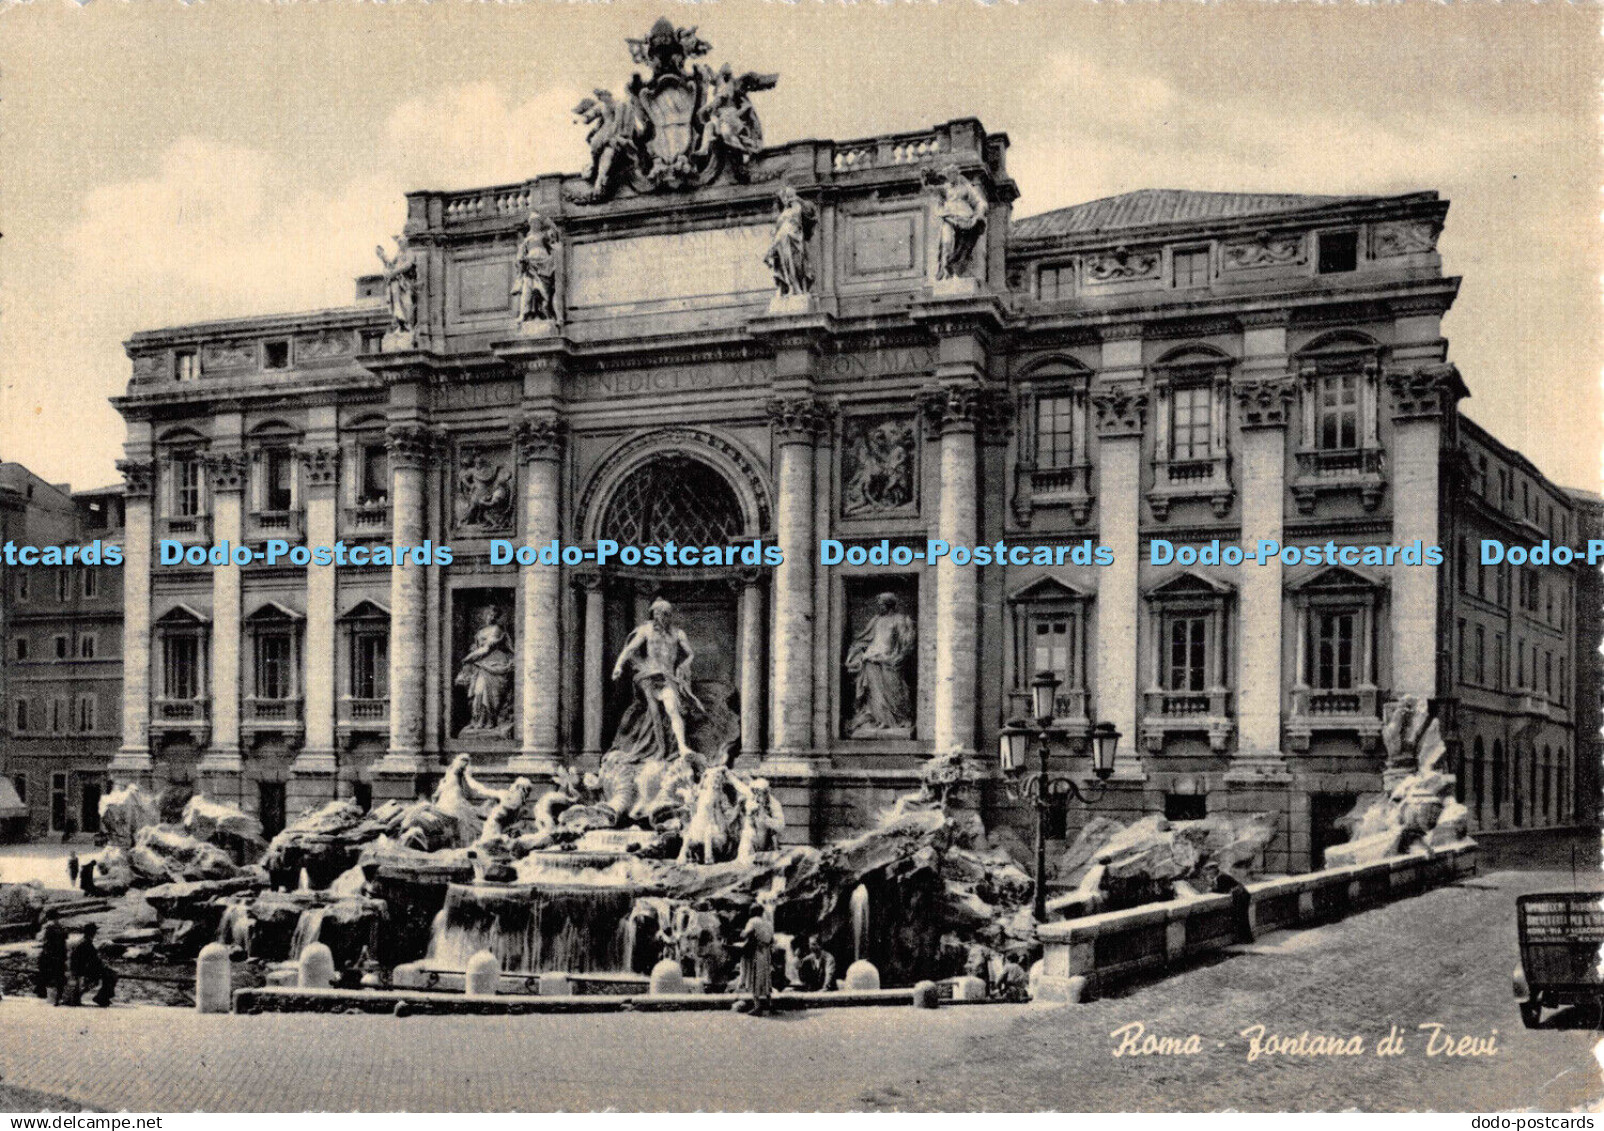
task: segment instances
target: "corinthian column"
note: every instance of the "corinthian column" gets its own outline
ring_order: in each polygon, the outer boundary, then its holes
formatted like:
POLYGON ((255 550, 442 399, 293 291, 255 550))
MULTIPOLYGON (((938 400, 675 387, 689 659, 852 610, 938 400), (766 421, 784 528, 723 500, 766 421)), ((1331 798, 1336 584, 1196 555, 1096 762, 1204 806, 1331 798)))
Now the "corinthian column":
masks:
POLYGON ((810 396, 777 397, 769 406, 778 450, 775 499, 776 539, 785 561, 774 572, 774 608, 771 691, 771 753, 794 756, 806 754, 812 747, 814 610, 813 605, 813 559, 817 552, 813 520, 814 444, 826 418, 820 404, 810 396))
POLYGON ((122 744, 109 769, 116 784, 148 782, 152 766, 149 738, 151 657, 151 564, 153 543, 152 500, 155 467, 150 459, 126 459, 116 465, 125 477, 125 521, 123 583, 124 620, 123 652, 122 744))
MULTIPOLYGON (((935 564, 935 662, 932 721, 929 732, 937 755, 956 750, 974 753, 979 582, 977 566, 953 562, 950 552, 935 564)), ((985 394, 979 382, 934 389, 922 399, 931 430, 940 436, 939 477, 939 504, 936 537, 953 547, 975 545, 978 533, 976 427, 985 394)))
MULTIPOLYGON (((198 766, 206 795, 236 805, 243 801, 242 760, 239 741, 241 716, 241 567, 230 561, 212 568, 211 707, 211 741, 198 766)), ((234 549, 242 544, 243 522, 242 509, 247 463, 244 453, 237 450, 212 451, 207 459, 213 497, 213 543, 234 549)))
MULTIPOLYGON (((306 578, 306 620, 301 681, 305 743, 293 766, 291 811, 335 797, 335 664, 336 567, 308 564, 306 578)), ((306 495, 306 530, 308 546, 332 546, 336 539, 336 509, 340 451, 331 444, 307 448, 301 454, 306 495)), ((333 408, 313 410, 332 416, 333 408)))
MULTIPOLYGON (((421 770, 424 729, 426 617, 425 567, 415 564, 409 552, 405 565, 391 566, 391 614, 389 692, 390 748, 377 767, 378 774, 395 777, 410 777, 421 770)), ((417 547, 425 537, 427 509, 425 478, 435 444, 431 432, 419 422, 392 424, 386 434, 392 480, 393 543, 400 547, 417 547)))
MULTIPOLYGON (((522 617, 519 636, 520 664, 519 676, 521 749, 514 768, 519 772, 551 773, 558 765, 561 654, 560 581, 558 566, 521 565, 522 617)), ((523 537, 526 544, 539 546, 561 536, 561 484, 560 473, 565 424, 555 411, 529 411, 518 425, 517 433, 523 480, 523 537)))

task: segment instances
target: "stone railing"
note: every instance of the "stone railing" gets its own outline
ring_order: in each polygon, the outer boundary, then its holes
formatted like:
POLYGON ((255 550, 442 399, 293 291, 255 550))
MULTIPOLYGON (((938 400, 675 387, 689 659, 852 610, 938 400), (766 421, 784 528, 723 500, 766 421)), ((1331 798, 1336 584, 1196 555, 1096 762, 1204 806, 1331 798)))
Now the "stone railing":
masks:
MULTIPOLYGON (((1157 976, 1236 943, 1241 913, 1230 895, 1205 895, 1043 924, 1037 932, 1045 947, 1037 1000, 1067 1002, 1085 1001, 1134 978, 1157 976)), ((1255 935, 1278 929, 1329 923, 1362 908, 1449 883, 1476 871, 1477 845, 1468 839, 1433 852, 1396 856, 1371 864, 1332 868, 1308 874, 1248 883, 1246 918, 1255 935)))
POLYGON ((163 537, 186 542, 204 542, 210 540, 211 520, 209 515, 193 515, 191 516, 164 516, 159 522, 163 537))
POLYGON ((206 722, 209 718, 210 699, 158 699, 154 701, 155 713, 155 721, 159 723, 175 723, 190 724, 198 722, 206 722))
POLYGON ((444 222, 448 225, 466 223, 487 219, 510 218, 521 220, 526 218, 536 197, 529 184, 443 194, 441 199, 444 222))
POLYGON ((945 150, 941 137, 933 133, 890 137, 864 143, 843 143, 835 147, 832 159, 832 170, 837 173, 849 173, 866 169, 923 164, 937 159, 945 150))
POLYGON ((382 535, 389 532, 391 520, 391 513, 388 503, 363 503, 344 508, 343 527, 345 532, 355 535, 382 535))
MULTIPOLYGON (((1089 728, 1087 709, 1088 694, 1084 688, 1061 689, 1055 694, 1054 721, 1057 728, 1083 732, 1089 728)), ((1032 693, 1028 690, 1010 690, 1007 694, 1009 718, 1029 718, 1034 708, 1032 693)))
POLYGON ((250 526, 252 533, 262 537, 291 539, 300 537, 302 522, 302 512, 298 510, 275 510, 273 511, 253 511, 250 515, 250 526))

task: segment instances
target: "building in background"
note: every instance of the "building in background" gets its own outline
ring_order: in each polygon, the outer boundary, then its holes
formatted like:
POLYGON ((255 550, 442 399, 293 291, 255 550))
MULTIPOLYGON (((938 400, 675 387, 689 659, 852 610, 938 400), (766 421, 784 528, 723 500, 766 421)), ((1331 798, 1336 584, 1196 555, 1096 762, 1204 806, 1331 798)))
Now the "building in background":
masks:
MULTIPOLYGON (((1576 573, 1574 686, 1577 747, 1575 782, 1575 819, 1578 824, 1596 828, 1601 822, 1601 759, 1604 755, 1600 732, 1604 724, 1604 659, 1599 652, 1604 639, 1604 571, 1583 566, 1576 573)), ((1604 499, 1594 492, 1568 489, 1574 510, 1578 541, 1604 538, 1604 499)))
MULTIPOLYGON (((0 700, 6 712, 0 739, 0 771, 26 813, 9 832, 34 838, 95 833, 99 827, 99 801, 109 781, 109 766, 119 746, 122 687, 122 569, 116 565, 74 565, 6 568, 0 609, 0 637, 5 651, 0 662, 0 700)), ((122 536, 122 486, 74 493, 65 485, 50 485, 18 464, 0 464, 0 517, 5 541, 31 546, 120 544, 122 536)), ((0 817, 4 817, 6 799, 0 797, 0 817)))
MULTIPOLYGON (((903 135, 742 148, 755 112, 744 91, 725 91, 732 115, 624 141, 600 103, 591 174, 408 197, 404 245, 347 308, 140 331, 127 342, 133 377, 117 405, 126 420, 128 662, 117 777, 207 793, 258 811, 267 829, 327 797, 412 798, 461 752, 491 781, 595 762, 612 746, 635 690, 613 661, 655 598, 671 599, 696 651, 697 744, 757 768, 783 798, 793 840, 867 824, 934 754, 960 749, 974 761, 988 823, 1032 820, 994 781, 998 728, 1025 710, 1037 671, 1056 673, 1065 766, 1087 768, 1084 737, 1101 721, 1125 735, 1103 814, 1270 811, 1279 823, 1268 870, 1306 869, 1343 834, 1337 819, 1381 785, 1383 708, 1406 693, 1433 704, 1454 751, 1465 801, 1484 828, 1569 823, 1577 812, 1575 702, 1577 568, 1481 569, 1470 555, 1481 536, 1527 541, 1576 536, 1575 501, 1458 412, 1466 390, 1440 330, 1459 283, 1443 276, 1436 242, 1449 206, 1432 191, 1373 198, 1143 190, 1016 220, 1007 138, 966 119, 903 135), (530 545, 763 543, 783 549, 786 564, 493 564, 495 539, 530 545), (258 545, 452 546, 450 564, 162 566, 161 543, 258 545), (1409 547, 1380 561, 1224 565, 1153 557, 1154 547, 1259 541, 1306 547, 1409 547), (865 551, 889 544, 1042 547, 1051 559, 978 565, 817 560, 822 538, 865 551)), ((679 69, 668 35, 653 68, 679 69)), ((669 86, 715 81, 677 70, 669 86)))

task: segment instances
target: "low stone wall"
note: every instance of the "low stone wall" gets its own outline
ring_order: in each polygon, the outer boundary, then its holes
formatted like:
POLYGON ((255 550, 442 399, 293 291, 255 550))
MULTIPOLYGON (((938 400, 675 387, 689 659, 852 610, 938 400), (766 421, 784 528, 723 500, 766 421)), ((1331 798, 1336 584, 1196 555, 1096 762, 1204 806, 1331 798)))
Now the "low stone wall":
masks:
MULTIPOLYGON (((1045 947, 1036 1000, 1066 1002, 1085 1001, 1119 984, 1181 966, 1234 943, 1236 916, 1230 895, 1206 895, 1044 924, 1037 931, 1045 947)), ((1249 883, 1249 919, 1256 935, 1277 929, 1335 921, 1354 911, 1444 884, 1477 871, 1477 845, 1469 839, 1426 854, 1395 856, 1369 864, 1331 868, 1314 873, 1249 883)))
MULTIPOLYGON (((736 994, 685 994, 627 997, 604 994, 558 996, 445 994, 402 990, 358 990, 283 988, 269 987, 234 991, 233 1012, 248 1014, 274 1012, 366 1013, 392 1014, 400 1010, 413 1015, 575 1013, 679 1011, 727 1011, 744 996, 736 994)), ((913 1002, 912 988, 867 991, 838 991, 827 993, 776 993, 770 1001, 776 1011, 873 1006, 907 1006, 913 1002)), ((983 1003, 954 1001, 955 1005, 983 1003)))

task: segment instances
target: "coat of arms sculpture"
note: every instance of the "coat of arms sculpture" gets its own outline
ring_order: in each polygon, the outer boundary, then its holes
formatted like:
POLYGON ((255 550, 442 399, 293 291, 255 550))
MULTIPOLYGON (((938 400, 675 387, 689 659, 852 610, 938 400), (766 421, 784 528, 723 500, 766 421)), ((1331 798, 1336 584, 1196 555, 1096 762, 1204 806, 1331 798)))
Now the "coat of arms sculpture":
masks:
POLYGON ((695 28, 679 28, 660 18, 643 39, 627 39, 634 62, 650 66, 649 77, 638 71, 631 76, 622 99, 601 88, 579 103, 573 112, 591 128, 586 138, 592 153, 585 191, 575 198, 582 203, 608 200, 624 185, 641 194, 711 185, 726 169, 738 182, 750 179, 752 159, 763 145, 762 129, 749 95, 776 87, 778 74, 734 73, 727 63, 717 71, 706 65, 689 63, 711 51, 711 44, 697 36, 695 28))

